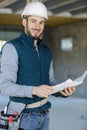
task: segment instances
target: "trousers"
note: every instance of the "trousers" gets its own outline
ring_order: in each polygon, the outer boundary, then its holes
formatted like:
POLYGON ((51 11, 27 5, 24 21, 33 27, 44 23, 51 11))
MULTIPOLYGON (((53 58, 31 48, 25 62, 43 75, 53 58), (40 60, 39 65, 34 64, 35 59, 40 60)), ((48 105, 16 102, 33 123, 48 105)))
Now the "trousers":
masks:
POLYGON ((49 130, 49 112, 47 113, 43 112, 39 113, 34 112, 26 113, 25 112, 23 113, 22 114, 20 121, 19 128, 23 128, 25 130, 49 130))

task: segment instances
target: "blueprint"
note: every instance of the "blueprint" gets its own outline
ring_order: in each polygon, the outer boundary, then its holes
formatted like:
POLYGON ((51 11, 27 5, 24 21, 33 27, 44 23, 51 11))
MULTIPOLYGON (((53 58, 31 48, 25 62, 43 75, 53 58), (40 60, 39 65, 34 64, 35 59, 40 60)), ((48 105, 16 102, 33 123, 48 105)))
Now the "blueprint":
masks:
POLYGON ((74 87, 78 86, 82 84, 87 74, 87 71, 85 71, 84 74, 74 80, 68 79, 65 81, 61 83, 54 86, 54 89, 52 93, 51 94, 55 93, 64 89, 65 88, 71 87, 74 86, 74 87))

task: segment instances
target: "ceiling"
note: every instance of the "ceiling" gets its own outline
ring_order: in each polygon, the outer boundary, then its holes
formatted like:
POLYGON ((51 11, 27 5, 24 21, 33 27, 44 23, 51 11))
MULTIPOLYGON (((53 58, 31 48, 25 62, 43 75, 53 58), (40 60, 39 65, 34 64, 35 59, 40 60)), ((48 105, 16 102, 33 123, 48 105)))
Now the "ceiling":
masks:
POLYGON ((21 13, 24 7, 28 2, 33 1, 40 1, 44 3, 47 7, 49 11, 49 15, 57 15, 61 16, 59 15, 64 16, 62 15, 67 16, 81 16, 82 14, 82 18, 84 15, 84 18, 87 14, 87 0, 0 0, 0 12, 5 13, 3 12, 8 13, 6 12, 11 13, 21 13))
MULTIPOLYGON (((28 2, 33 1, 40 1, 42 2, 47 6, 48 10, 48 14, 50 17, 52 21, 53 19, 54 23, 56 22, 56 24, 58 23, 60 24, 65 22, 66 24, 66 19, 67 17, 69 22, 70 21, 74 22, 80 20, 86 20, 87 18, 87 0, 0 0, 0 19, 1 23, 0 24, 5 23, 7 21, 9 22, 10 19, 6 19, 8 20, 5 19, 9 16, 9 18, 13 18, 15 16, 16 17, 20 19, 20 15, 18 14, 22 14, 21 13, 24 8, 24 7, 28 2), (4 19, 4 16, 8 16, 6 17, 4 19), (54 20, 57 20, 57 23, 56 21, 54 20), (3 19, 4 21, 1 20, 3 19), (12 16, 13 14, 13 17, 12 16), (80 19, 77 19, 78 18, 80 19)), ((14 21, 17 22, 17 21, 18 20, 14 21)), ((12 22, 11 20, 10 24, 12 22)), ((49 23, 50 25, 50 22, 49 23)))
POLYGON ((74 17, 77 16, 82 17, 84 16, 82 15, 87 16, 87 0, 49 0, 45 1, 45 3, 49 10, 55 15, 57 15, 61 16, 59 15, 63 16, 64 13, 64 16, 70 16, 74 17))

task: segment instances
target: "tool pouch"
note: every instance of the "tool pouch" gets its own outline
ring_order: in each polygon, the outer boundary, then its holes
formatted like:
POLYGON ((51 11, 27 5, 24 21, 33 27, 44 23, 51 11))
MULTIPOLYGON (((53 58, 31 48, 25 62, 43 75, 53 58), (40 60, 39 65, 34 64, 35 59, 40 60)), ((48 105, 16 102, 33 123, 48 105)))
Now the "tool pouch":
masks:
POLYGON ((21 128, 19 128, 20 120, 21 115, 23 110, 24 110, 25 106, 25 104, 14 102, 12 101, 11 100, 7 106, 7 110, 4 111, 6 112, 2 111, 0 113, 0 130, 24 130, 21 128), (10 122, 10 116, 12 118, 12 122, 10 122), (17 115, 14 115, 14 112, 17 112, 17 115))
POLYGON ((4 111, 1 111, 0 114, 0 130, 8 130, 8 119, 7 119, 5 114, 4 116, 4 111))

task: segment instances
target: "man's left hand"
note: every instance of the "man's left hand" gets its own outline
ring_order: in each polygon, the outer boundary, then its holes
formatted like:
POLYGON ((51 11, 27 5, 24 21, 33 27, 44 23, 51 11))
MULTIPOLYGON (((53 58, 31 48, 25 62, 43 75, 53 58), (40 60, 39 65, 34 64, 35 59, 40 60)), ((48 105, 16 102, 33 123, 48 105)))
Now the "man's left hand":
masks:
POLYGON ((65 96, 69 96, 73 94, 75 90, 75 87, 68 87, 70 88, 65 88, 65 89, 60 91, 60 93, 64 95, 65 96))

